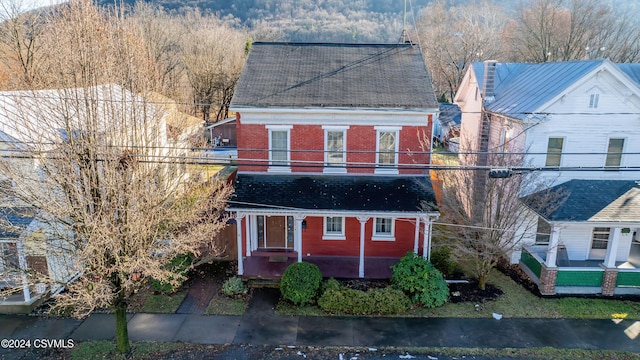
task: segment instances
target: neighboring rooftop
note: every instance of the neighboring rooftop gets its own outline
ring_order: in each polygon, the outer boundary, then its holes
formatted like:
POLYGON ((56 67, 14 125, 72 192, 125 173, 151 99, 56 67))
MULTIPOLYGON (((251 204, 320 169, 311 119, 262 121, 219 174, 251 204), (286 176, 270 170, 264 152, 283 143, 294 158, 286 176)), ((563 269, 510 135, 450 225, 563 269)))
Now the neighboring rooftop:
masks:
POLYGON ((436 200, 430 181, 424 176, 407 177, 381 176, 334 176, 320 175, 314 176, 259 174, 238 174, 235 183, 235 192, 231 199, 231 208, 238 209, 262 209, 285 210, 303 209, 316 210, 347 211, 413 212, 423 212, 422 206, 429 204, 428 211, 437 211, 435 206, 436 200))
MULTIPOLYGON (((608 60, 585 60, 583 61, 572 61, 534 64, 528 63, 497 63, 495 78, 495 101, 486 105, 487 110, 508 115, 515 118, 524 119, 526 115, 537 111, 541 106, 566 89, 578 80, 596 68, 608 63, 616 67, 636 84, 640 85, 640 64, 613 64, 608 60)), ((484 63, 477 62, 472 65, 477 79, 479 88, 484 90, 484 63)))
POLYGON ((232 99, 231 108, 250 107, 338 108, 437 110, 438 105, 431 83, 431 79, 418 46, 409 44, 381 44, 375 45, 353 44, 299 43, 262 43, 258 42, 253 44, 232 99))
POLYGON ((462 113, 460 108, 457 104, 445 103, 439 103, 439 110, 440 112, 439 117, 440 123, 444 125, 448 125, 452 127, 461 125, 461 117, 462 113))
MULTIPOLYGON (((541 216, 550 221, 581 221, 604 222, 640 222, 640 186, 638 182, 625 180, 572 180, 555 186, 549 190, 556 195, 554 201, 557 205, 551 205, 547 211, 537 211, 541 216)), ((533 209, 542 199, 550 199, 547 190, 524 197, 523 202, 533 209)))

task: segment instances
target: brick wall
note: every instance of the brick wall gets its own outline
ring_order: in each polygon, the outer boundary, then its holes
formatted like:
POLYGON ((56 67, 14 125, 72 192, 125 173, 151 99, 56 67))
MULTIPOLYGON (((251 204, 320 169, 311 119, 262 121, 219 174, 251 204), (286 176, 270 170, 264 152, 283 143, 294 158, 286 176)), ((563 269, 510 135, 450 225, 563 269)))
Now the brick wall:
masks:
MULTIPOLYGON (((323 240, 323 217, 306 217, 307 227, 303 232, 303 255, 311 254, 311 256, 359 256, 360 236, 360 223, 357 218, 349 217, 345 218, 345 240, 323 240)), ((365 223, 365 256, 386 257, 402 257, 408 250, 413 250, 415 234, 415 229, 414 224, 404 219, 396 219, 395 226, 395 241, 377 241, 371 240, 373 228, 374 219, 372 218, 365 223)), ((422 248, 422 234, 420 234, 419 246, 422 248)))
MULTIPOLYGON (((290 131, 290 142, 292 172, 322 172, 322 165, 324 161, 324 131, 320 125, 294 125, 290 131), (312 166, 308 163, 303 162, 313 162, 312 166)), ((268 167, 269 132, 264 125, 246 124, 238 123, 238 156, 240 160, 239 171, 267 171, 268 167), (263 161, 252 161, 246 159, 254 159, 263 161)), ((356 165, 348 170, 349 173, 372 174, 375 170, 371 167, 376 161, 376 131, 374 126, 350 126, 346 133, 347 162, 369 164, 361 169, 356 165)), ((428 164, 430 159, 428 154, 419 153, 429 149, 422 149, 429 144, 424 141, 431 138, 431 119, 428 126, 404 126, 400 132, 398 149, 401 153, 398 157, 398 163, 411 165, 428 164)), ((400 174, 416 174, 426 172, 417 168, 407 169, 400 168, 400 174)))
POLYGON ((558 271, 557 268, 548 268, 543 264, 541 269, 540 278, 539 289, 542 295, 554 295, 555 293, 556 280, 558 271))
POLYGON ((602 295, 609 296, 613 296, 615 291, 618 273, 618 269, 614 268, 606 268, 603 275, 602 290, 602 295))

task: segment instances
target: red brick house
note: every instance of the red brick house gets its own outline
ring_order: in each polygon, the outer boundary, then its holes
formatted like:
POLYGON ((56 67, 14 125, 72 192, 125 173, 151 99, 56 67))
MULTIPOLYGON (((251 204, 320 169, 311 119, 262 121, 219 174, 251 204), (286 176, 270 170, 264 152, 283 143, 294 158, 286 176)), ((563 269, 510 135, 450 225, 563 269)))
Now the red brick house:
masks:
POLYGON ((239 274, 250 276, 279 276, 288 263, 302 260, 317 263, 325 277, 387 277, 390 273, 388 267, 409 250, 428 256, 432 221, 438 216, 434 195, 427 173, 433 121, 438 112, 438 105, 419 47, 409 44, 373 45, 286 43, 254 43, 234 94, 230 109, 237 112, 238 172, 229 210, 236 214, 239 274))

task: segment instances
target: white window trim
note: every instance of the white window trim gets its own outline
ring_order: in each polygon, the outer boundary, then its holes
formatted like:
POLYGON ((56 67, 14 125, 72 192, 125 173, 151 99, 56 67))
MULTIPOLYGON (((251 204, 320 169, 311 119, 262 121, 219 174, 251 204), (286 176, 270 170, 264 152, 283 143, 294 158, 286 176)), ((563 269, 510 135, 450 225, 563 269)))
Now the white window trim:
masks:
POLYGON ((328 233, 327 230, 327 217, 337 217, 335 216, 323 216, 323 233, 322 240, 346 240, 345 231, 345 217, 340 217, 342 222, 341 230, 340 234, 336 233, 328 233))
POLYGON ((385 217, 384 219, 392 219, 391 220, 391 233, 389 234, 383 233, 381 234, 376 232, 377 225, 377 221, 378 219, 382 219, 384 218, 380 218, 376 217, 373 222, 372 237, 372 241, 395 241, 395 218, 391 217, 385 217))
POLYGON ((600 93, 596 92, 592 92, 594 93, 590 93, 589 97, 589 101, 588 108, 591 110, 597 110, 599 106, 599 101, 600 93))
POLYGON ((402 127, 375 126, 376 134, 376 167, 374 171, 375 174, 391 174, 395 175, 399 173, 398 170, 398 156, 400 137, 400 132, 402 127), (379 161, 380 149, 380 132, 395 132, 395 145, 394 154, 395 152, 394 160, 395 166, 388 166, 380 167, 379 161))
POLYGON ((325 166, 322 173, 347 173, 346 163, 347 145, 347 131, 349 128, 349 126, 322 126, 324 133, 324 162, 325 166), (328 155, 329 151, 328 146, 328 132, 343 132, 343 159, 342 161, 345 167, 333 167, 327 166, 328 162, 328 155))
POLYGON ((603 165, 605 169, 612 170, 616 170, 622 167, 624 163, 625 157, 624 153, 628 142, 626 137, 608 137, 605 150, 604 152, 605 154, 604 163, 603 165), (620 164, 616 166, 607 166, 606 163, 609 152, 609 145, 611 140, 621 140, 623 141, 620 159, 620 164))
POLYGON ((550 167, 562 167, 562 165, 564 161, 565 156, 564 155, 564 151, 566 147, 566 143, 567 141, 566 137, 562 136, 548 136, 545 151, 544 163, 543 163, 546 168, 547 164, 547 159, 549 155, 549 140, 553 138, 561 138, 562 140, 562 147, 560 153, 559 152, 560 157, 560 161, 558 165, 550 165, 550 167))
POLYGON ((268 131, 268 149, 269 167, 266 172, 291 173, 291 168, 290 166, 291 162, 291 133, 292 125, 267 125, 265 126, 268 131), (272 166, 272 131, 287 131, 287 158, 286 162, 290 165, 288 166, 272 166))

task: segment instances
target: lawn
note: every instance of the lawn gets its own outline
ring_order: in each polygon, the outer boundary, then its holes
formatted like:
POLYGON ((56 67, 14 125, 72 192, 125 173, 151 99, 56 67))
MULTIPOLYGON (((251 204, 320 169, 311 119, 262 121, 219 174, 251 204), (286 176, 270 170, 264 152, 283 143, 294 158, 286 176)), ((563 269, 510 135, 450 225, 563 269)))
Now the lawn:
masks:
POLYGON ((134 296, 129 307, 129 311, 147 313, 163 313, 168 314, 175 313, 183 301, 187 294, 187 289, 181 289, 172 294, 156 294, 149 288, 143 288, 134 296))
MULTIPOLYGON (((402 358, 402 356, 427 356, 431 358, 435 356, 448 356, 454 358, 475 358, 480 357, 489 358, 534 359, 544 360, 549 359, 576 359, 593 360, 600 359, 623 360, 640 359, 637 354, 621 351, 568 349, 542 348, 506 349, 476 348, 414 348, 390 347, 373 349, 369 348, 347 347, 310 347, 300 346, 292 348, 275 348, 269 345, 208 345, 177 343, 133 342, 131 354, 125 355, 118 354, 113 343, 104 341, 79 343, 74 349, 53 351, 65 358, 89 360, 96 359, 154 359, 161 358, 188 359, 216 356, 220 358, 236 358, 246 356, 252 356, 256 358, 283 359, 302 358, 300 354, 312 359, 328 358, 332 359, 361 357, 368 358, 369 354, 385 358, 402 358)), ((51 352, 49 352, 40 357, 51 357, 51 352)))
POLYGON ((242 315, 245 311, 247 307, 249 299, 248 297, 242 298, 231 298, 219 293, 213 297, 208 306, 206 310, 206 315, 242 315))

